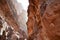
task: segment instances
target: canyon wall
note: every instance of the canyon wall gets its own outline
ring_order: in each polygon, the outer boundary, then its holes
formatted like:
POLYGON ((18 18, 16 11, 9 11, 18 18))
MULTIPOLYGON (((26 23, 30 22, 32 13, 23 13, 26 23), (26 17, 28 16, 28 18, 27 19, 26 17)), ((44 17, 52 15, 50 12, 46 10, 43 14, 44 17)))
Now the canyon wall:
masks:
POLYGON ((60 40, 60 7, 59 9, 60 5, 60 0, 50 0, 50 2, 49 0, 45 11, 41 21, 42 21, 42 23, 43 31, 42 31, 44 35, 42 35, 46 37, 42 37, 45 39, 44 40, 48 39, 46 40, 60 40))
POLYGON ((29 0, 28 14, 28 23, 27 21, 28 29, 28 40, 60 40, 60 7, 59 9, 60 5, 60 0, 29 0))
MULTIPOLYGON (((28 12, 28 15, 27 28, 25 27, 23 26, 26 26, 26 23, 25 25, 26 22, 25 21, 27 20, 25 19, 24 19, 26 14, 22 14, 26 12, 23 10, 23 12, 18 10, 22 9, 21 8, 17 8, 16 9, 17 5, 19 5, 19 3, 17 4, 14 3, 16 2, 17 3, 16 0, 0 0, 0 40, 27 40, 25 39, 30 40, 60 40, 60 0, 29 0, 29 4, 27 12, 28 12), (28 31, 28 35, 27 35, 26 36, 27 32, 28 31), (21 14, 19 13, 21 12, 21 14), (25 29, 29 29, 27 30, 25 29), (26 37, 28 36, 28 38, 26 37)), ((19 7, 21 6, 18 6, 19 7)))
MULTIPOLYGON (((25 28, 25 31, 20 28, 21 27, 20 24, 21 22, 20 22, 20 19, 21 19, 21 21, 23 21, 24 23, 25 24, 25 22, 24 21, 27 21, 22 17, 24 16, 23 13, 21 15, 19 15, 20 18, 19 19, 17 14, 17 9, 15 8, 15 5, 13 4, 13 2, 16 2, 16 0, 14 0, 12 1, 12 0, 0 0, 0 40, 20 40, 21 39, 22 40, 26 39, 27 36, 26 36, 26 34, 27 33, 26 30, 28 29, 24 27, 25 28), (18 23, 18 20, 19 20, 19 23, 18 23), (22 20, 21 18, 23 18, 22 20), (22 15, 23 15, 23 16, 22 15)), ((20 11, 22 11, 20 10, 20 11)), ((25 12, 24 12, 25 13, 25 12)), ((23 25, 23 24, 22 24, 23 25)), ((25 26, 25 25, 24 26, 25 26)))
POLYGON ((12 2, 15 8, 17 13, 14 14, 18 17, 17 18, 15 17, 17 20, 16 20, 18 24, 19 25, 21 30, 23 30, 27 35, 27 24, 26 26, 27 19, 28 19, 26 10, 24 10, 22 4, 18 2, 16 1, 18 0, 14 1, 16 0, 12 0, 12 2))
POLYGON ((41 28, 41 23, 40 10, 40 2, 41 4, 40 0, 29 0, 28 13, 28 20, 27 24, 28 28, 28 38, 29 36, 28 40, 40 40, 39 37, 40 39, 40 34, 42 26, 41 28))

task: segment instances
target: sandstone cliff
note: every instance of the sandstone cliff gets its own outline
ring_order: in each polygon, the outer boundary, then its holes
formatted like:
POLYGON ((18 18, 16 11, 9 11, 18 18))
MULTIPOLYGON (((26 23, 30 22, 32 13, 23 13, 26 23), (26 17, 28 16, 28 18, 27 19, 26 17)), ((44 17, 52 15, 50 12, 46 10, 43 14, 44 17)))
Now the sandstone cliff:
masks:
MULTIPOLYGON (((25 31, 19 28, 21 27, 20 24, 21 23, 22 23, 22 22, 19 21, 19 24, 18 21, 19 19, 20 21, 20 18, 18 18, 17 11, 17 10, 14 5, 13 2, 13 1, 16 2, 16 0, 11 1, 13 0, 0 0, 0 19, 1 17, 0 22, 1 20, 0 25, 1 25, 0 28, 0 39, 3 40, 18 40, 22 39, 20 40, 24 39, 22 40, 26 39, 26 32, 27 28, 25 28, 25 31)), ((22 21, 25 21, 23 19, 25 18, 21 19, 21 20, 22 21)), ((21 17, 20 14, 19 16, 21 17)), ((22 26, 23 25, 25 24, 22 24, 22 26)), ((20 9, 20 11, 21 11, 21 10, 20 9)), ((22 12, 22 14, 23 14, 23 13, 22 12)), ((25 23, 26 22, 24 22, 24 23, 25 23)))
POLYGON ((0 40, 27 40, 25 39, 30 40, 60 40, 60 0, 29 0, 29 4, 27 12, 28 12, 28 17, 28 21, 25 19, 27 19, 27 17, 24 15, 27 15, 27 14, 23 14, 26 13, 25 10, 23 10, 21 5, 18 5, 21 3, 17 3, 16 0, 0 0, 0 40), (26 25, 26 21, 27 21, 27 27, 26 25), (28 34, 27 32, 28 30, 28 34), (26 35, 27 33, 28 35, 26 35), (26 37, 28 36, 28 38, 26 37), (23 11, 20 11, 21 10, 23 11))
POLYGON ((60 0, 29 0, 28 14, 28 23, 27 21, 28 29, 28 40, 60 40, 60 7, 59 9, 60 5, 60 0))
MULTIPOLYGON (((27 21, 28 29, 28 38, 29 36, 28 40, 38 40, 38 38, 40 38, 40 33, 41 29, 40 31, 41 27, 41 23, 40 10, 40 0, 29 0, 29 4, 28 11, 28 23, 27 21)), ((41 39, 39 39, 39 40, 40 40, 41 39)))

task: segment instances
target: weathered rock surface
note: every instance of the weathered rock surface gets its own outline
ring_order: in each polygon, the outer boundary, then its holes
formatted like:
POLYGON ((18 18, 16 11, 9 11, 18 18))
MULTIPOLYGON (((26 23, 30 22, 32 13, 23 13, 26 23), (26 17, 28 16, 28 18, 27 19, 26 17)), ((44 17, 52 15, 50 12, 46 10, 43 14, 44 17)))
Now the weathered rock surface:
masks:
MULTIPOLYGON (((20 24, 19 26, 18 22, 17 18, 18 20, 17 12, 14 5, 13 4, 12 0, 0 0, 0 18, 1 16, 0 21, 1 21, 0 24, 0 40, 17 40, 24 39, 22 40, 26 39, 27 36, 26 35, 25 31, 24 31, 20 29, 20 24)), ((14 1, 15 1, 16 0, 14 0, 14 1)))
POLYGON ((27 21, 28 29, 28 37, 29 35, 28 40, 60 40, 60 0, 29 0, 28 14, 28 23, 27 21))
POLYGON ((18 19, 16 20, 18 24, 19 25, 21 30, 23 30, 27 35, 27 24, 26 26, 27 19, 28 19, 26 10, 24 10, 20 2, 19 4, 17 1, 18 0, 14 1, 16 0, 12 0, 12 2, 15 8, 17 13, 14 14, 18 16, 14 18, 18 19))
POLYGON ((44 40, 47 40, 45 39, 50 40, 60 40, 60 0, 51 0, 50 3, 49 2, 44 13, 43 18, 42 16, 42 21, 43 33, 44 35, 43 36, 44 40), (44 36, 45 36, 45 37, 44 38, 44 36))
MULTIPOLYGON (((29 0, 29 4, 28 11, 28 23, 27 21, 28 29, 28 38, 29 36, 28 40, 38 40, 38 36, 40 38, 40 35, 41 23, 40 10, 40 0, 29 0)), ((41 39, 39 39, 39 40, 40 40, 41 39)))
MULTIPOLYGON (((28 28, 28 39, 26 40, 60 40, 60 0, 29 0, 28 14, 28 20, 27 24, 28 28)), ((12 3, 12 0, 0 0, 0 32, 3 32, 1 33, 0 34, 0 40, 25 40, 26 36, 27 37, 24 31, 21 30, 20 27, 21 24, 23 23, 24 24, 21 18, 19 14, 18 16, 19 12, 18 8, 16 8, 17 6, 15 6, 17 5, 13 6, 14 3, 12 3), (19 24, 18 22, 19 22, 21 21, 19 20, 20 18, 22 23, 21 22, 19 26, 19 24), (18 10, 18 15, 16 10, 16 9, 18 10)), ((22 14, 21 13, 22 18, 24 18, 22 15, 25 15, 23 14, 22 14)), ((22 27, 23 29, 23 26, 22 27)))

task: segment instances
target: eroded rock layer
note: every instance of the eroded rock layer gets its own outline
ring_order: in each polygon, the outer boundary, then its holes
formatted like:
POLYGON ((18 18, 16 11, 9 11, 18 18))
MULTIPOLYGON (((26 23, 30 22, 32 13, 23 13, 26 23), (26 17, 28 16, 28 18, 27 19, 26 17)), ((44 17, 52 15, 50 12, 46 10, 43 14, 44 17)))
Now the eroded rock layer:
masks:
POLYGON ((28 29, 28 40, 60 40, 60 0, 29 0, 28 14, 28 23, 27 21, 28 29))
POLYGON ((28 23, 27 21, 28 29, 28 38, 29 36, 28 40, 41 40, 37 38, 40 38, 39 33, 40 35, 41 24, 40 11, 40 0, 29 0, 29 4, 28 11, 28 23))
MULTIPOLYGON (((0 40, 22 40, 26 39, 26 33, 22 30, 20 29, 20 25, 18 25, 17 18, 17 13, 15 7, 12 2, 12 0, 0 0, 0 40)), ((13 0, 15 1, 17 0, 13 0)))
POLYGON ((60 40, 60 0, 51 0, 49 4, 48 2, 48 4, 45 11, 41 21, 42 21, 42 23, 43 31, 42 31, 44 35, 42 36, 46 36, 42 38, 44 38, 44 40, 48 39, 46 40, 60 40))

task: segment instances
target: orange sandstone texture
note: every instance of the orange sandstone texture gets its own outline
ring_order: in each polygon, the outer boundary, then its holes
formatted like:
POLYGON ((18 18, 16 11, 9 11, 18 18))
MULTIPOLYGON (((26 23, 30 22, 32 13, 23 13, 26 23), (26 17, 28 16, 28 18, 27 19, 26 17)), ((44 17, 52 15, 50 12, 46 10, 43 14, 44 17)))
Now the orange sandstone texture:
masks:
MULTIPOLYGON (((27 22, 27 26, 28 26, 28 36, 29 37, 28 40, 38 40, 38 39, 40 37, 39 34, 40 34, 40 29, 41 29, 41 18, 40 18, 40 0, 29 0, 29 7, 28 7, 28 22, 27 22)), ((39 40, 41 40, 39 39, 39 40)))
POLYGON ((42 23, 42 24, 43 30, 42 28, 44 35, 42 36, 46 36, 44 38, 44 40, 48 39, 49 40, 60 40, 60 0, 52 0, 52 2, 48 5, 47 6, 43 16, 41 21, 42 23))
POLYGON ((28 29, 28 39, 31 40, 60 40, 60 0, 29 0, 28 14, 28 23, 27 21, 28 29))

